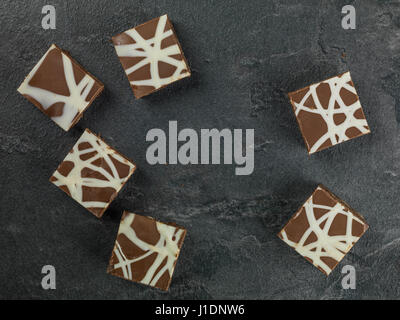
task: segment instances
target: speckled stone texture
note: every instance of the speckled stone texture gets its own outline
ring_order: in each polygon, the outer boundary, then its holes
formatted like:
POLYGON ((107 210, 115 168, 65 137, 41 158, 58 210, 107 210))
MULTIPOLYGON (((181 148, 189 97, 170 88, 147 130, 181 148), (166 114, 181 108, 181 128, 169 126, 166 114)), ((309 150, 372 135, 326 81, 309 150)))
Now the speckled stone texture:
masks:
POLYGON ((0 98, 0 243, 0 298, 171 299, 231 298, 236 299, 323 299, 398 298, 400 294, 400 139, 400 4, 395 1, 276 1, 117 1, 52 1, 57 11, 57 30, 42 30, 41 25, 43 1, 20 1, 2 0, 0 4, 0 75, 2 88, 0 98), (275 235, 311 193, 318 183, 322 183, 364 216, 371 228, 328 278, 295 253, 275 235), (165 293, 110 276, 106 271, 123 209, 185 226, 188 232, 169 292, 165 293), (372 133, 311 156, 307 153, 286 93, 341 73, 350 70, 372 133), (48 182, 49 177, 86 127, 102 135, 107 142, 136 163, 138 170, 100 221, 48 182), (165 13, 170 16, 192 70, 192 76, 136 102, 110 40, 111 36, 165 13), (71 53, 74 58, 105 84, 105 91, 85 113, 83 119, 66 134, 17 93, 16 89, 52 42, 71 53), (177 120, 179 128, 255 128, 255 172, 250 176, 234 176, 234 165, 167 165, 149 166, 145 160, 147 130, 155 127, 167 130, 169 120, 177 120), (341 26, 341 7, 352 3, 357 9, 357 30, 343 30, 341 26), (46 264, 55 265, 57 272, 57 290, 41 289, 41 267, 46 264), (357 273, 357 290, 342 290, 340 269, 347 264, 355 266, 357 273))

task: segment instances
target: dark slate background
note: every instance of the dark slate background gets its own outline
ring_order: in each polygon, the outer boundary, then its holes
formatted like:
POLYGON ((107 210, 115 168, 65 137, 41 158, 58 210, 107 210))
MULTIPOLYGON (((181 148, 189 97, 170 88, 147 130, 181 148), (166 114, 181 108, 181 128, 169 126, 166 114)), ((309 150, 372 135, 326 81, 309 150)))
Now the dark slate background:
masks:
POLYGON ((0 5, 0 86, 0 298, 82 299, 215 299, 323 299, 398 298, 400 293, 400 162, 400 5, 398 1, 226 1, 25 1, 1 0, 0 5), (277 238, 276 234, 314 189, 321 182, 365 216, 371 228, 332 274, 327 278, 277 238), (105 273, 123 209, 177 223, 189 229, 169 293, 125 281, 105 273), (286 93, 348 70, 351 73, 373 133, 308 157, 286 93), (51 184, 47 180, 86 127, 102 135, 108 143, 135 161, 139 169, 100 221, 51 184), (135 100, 110 41, 111 36, 168 12, 193 72, 192 76, 139 101, 135 100), (78 125, 66 133, 17 93, 16 89, 52 42, 71 52, 72 56, 105 84, 105 91, 88 110, 78 125), (179 128, 255 129, 255 170, 251 176, 234 176, 234 165, 167 165, 149 166, 146 161, 146 133, 152 128, 168 129, 168 120, 177 120, 179 128), (41 7, 46 4, 55 4, 57 12, 57 30, 41 29, 41 7), (341 26, 341 7, 352 3, 357 9, 357 30, 343 30, 341 26), (45 291, 41 287, 41 267, 46 264, 55 265, 57 272, 57 289, 45 291), (348 263, 356 267, 357 273, 357 290, 341 289, 341 268, 348 263))

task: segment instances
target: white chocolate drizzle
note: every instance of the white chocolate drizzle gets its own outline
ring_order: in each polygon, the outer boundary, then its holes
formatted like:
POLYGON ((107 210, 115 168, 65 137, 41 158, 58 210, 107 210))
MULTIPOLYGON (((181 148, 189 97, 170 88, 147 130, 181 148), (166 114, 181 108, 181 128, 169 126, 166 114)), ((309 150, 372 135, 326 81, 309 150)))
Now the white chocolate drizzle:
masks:
POLYGON ((342 76, 332 78, 310 86, 308 92, 305 94, 300 103, 293 102, 295 107, 295 113, 297 117, 301 111, 310 113, 319 114, 325 122, 327 126, 327 132, 318 139, 310 148, 310 153, 315 153, 328 139, 334 145, 351 139, 346 135, 346 131, 351 128, 357 128, 363 135, 370 132, 366 119, 356 119, 353 113, 362 108, 358 98, 356 102, 349 106, 344 103, 340 94, 342 87, 355 95, 357 95, 355 88, 348 83, 351 79, 350 72, 346 72, 342 76), (331 95, 329 99, 329 104, 327 109, 323 108, 318 97, 316 90, 321 83, 326 83, 330 86, 331 95), (337 125, 334 121, 334 114, 344 114, 346 118, 343 122, 337 125), (317 109, 310 108, 304 105, 311 95, 317 109), (335 105, 340 107, 335 109, 335 105))
POLYGON ((70 128, 76 115, 84 111, 90 102, 87 102, 86 99, 94 84, 95 84, 95 80, 90 76, 87 73, 78 84, 76 83, 71 59, 61 51, 64 70, 64 75, 60 74, 60 78, 64 76, 69 90, 70 95, 68 96, 61 95, 48 90, 31 86, 29 83, 42 64, 49 52, 57 47, 53 44, 28 75, 18 89, 21 94, 30 96, 40 103, 42 107, 46 110, 55 103, 65 103, 62 115, 50 118, 60 126, 60 127, 66 131, 70 128))
POLYGON ((133 164, 124 158, 95 135, 87 130, 86 130, 79 139, 72 149, 65 158, 63 162, 67 161, 72 162, 74 166, 67 176, 62 175, 57 169, 52 176, 57 179, 52 182, 57 186, 66 186, 72 198, 78 202, 86 208, 104 208, 108 206, 109 202, 95 201, 83 201, 83 194, 82 187, 113 188, 117 194, 125 182, 129 179, 135 168, 133 164), (130 167, 129 175, 125 177, 119 177, 117 169, 110 157, 111 154, 114 159, 130 167), (108 180, 101 180, 95 177, 82 177, 81 173, 84 168, 88 168, 94 172, 98 172, 108 180), (98 158, 106 163, 110 169, 112 174, 103 168, 93 164, 98 158), (86 154, 96 152, 95 155, 84 161, 79 157, 86 154), (86 142, 92 146, 83 150, 78 149, 79 145, 86 142))
MULTIPOLYGON (((345 255, 359 239, 360 237, 352 235, 353 224, 353 220, 365 226, 365 222, 360 219, 338 202, 333 207, 325 205, 314 204, 312 195, 303 206, 309 226, 302 236, 299 242, 290 241, 284 228, 280 233, 283 241, 296 250, 301 256, 311 259, 313 264, 322 269, 328 276, 332 269, 320 258, 325 257, 332 258, 338 262, 342 260, 345 255), (342 235, 329 235, 328 232, 337 215, 346 215, 347 220, 345 233, 342 235), (324 209, 329 211, 316 220, 314 209, 324 209), (306 245, 305 244, 306 241, 313 232, 317 240, 306 245), (325 221, 325 224, 321 227, 325 221)), ((319 186, 317 190, 324 191, 319 186)), ((294 218, 295 218, 302 212, 300 211, 294 218)))
POLYGON ((125 71, 128 77, 132 73, 150 63, 150 68, 151 78, 146 80, 130 81, 131 85, 138 86, 152 86, 157 89, 174 81, 181 79, 190 75, 189 71, 181 72, 188 68, 184 59, 178 60, 169 56, 174 55, 182 54, 182 53, 178 44, 174 44, 165 48, 161 49, 161 44, 162 40, 174 34, 173 33, 172 28, 164 32, 167 20, 167 15, 163 15, 159 19, 154 37, 146 40, 133 28, 125 32, 126 35, 132 38, 136 43, 134 44, 115 45, 116 52, 119 57, 144 57, 144 59, 127 69, 125 71), (160 61, 176 67, 176 68, 172 76, 165 78, 161 78, 159 73, 158 64, 160 61))
POLYGON ((132 280, 132 271, 135 262, 142 260, 155 253, 158 254, 151 266, 147 271, 145 275, 139 282, 152 286, 155 286, 161 277, 166 271, 171 279, 174 270, 175 262, 178 256, 180 249, 178 245, 181 239, 184 234, 184 230, 156 221, 156 227, 160 235, 158 242, 154 246, 138 238, 134 230, 131 226, 136 215, 130 212, 121 222, 119 229, 118 234, 123 234, 135 245, 145 252, 144 254, 133 259, 128 259, 124 253, 120 245, 117 240, 114 250, 114 252, 119 262, 112 267, 115 269, 121 268, 123 273, 124 278, 132 280), (166 264, 159 270, 158 269, 166 258, 167 258, 166 264))

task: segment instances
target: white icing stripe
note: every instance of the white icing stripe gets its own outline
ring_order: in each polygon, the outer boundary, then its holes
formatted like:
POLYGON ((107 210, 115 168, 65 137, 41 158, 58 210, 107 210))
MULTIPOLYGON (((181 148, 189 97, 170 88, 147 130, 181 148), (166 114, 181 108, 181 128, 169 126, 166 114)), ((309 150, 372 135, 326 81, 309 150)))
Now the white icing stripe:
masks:
POLYGON ((294 102, 296 117, 302 111, 317 114, 319 114, 327 124, 327 132, 316 141, 310 148, 310 153, 316 152, 328 139, 334 145, 349 140, 346 134, 346 130, 353 127, 357 128, 361 133, 365 134, 371 131, 365 127, 368 126, 366 119, 358 119, 354 117, 354 114, 357 110, 362 108, 359 100, 349 106, 345 105, 340 95, 340 90, 344 88, 356 95, 357 94, 355 88, 347 83, 352 80, 349 72, 347 72, 340 77, 335 77, 322 82, 321 83, 326 83, 330 86, 331 95, 329 101, 328 109, 323 108, 318 97, 316 90, 320 83, 316 84, 310 86, 309 90, 299 103, 294 102), (347 117, 344 122, 338 125, 336 125, 333 118, 335 114, 343 114, 347 117), (311 109, 303 105, 311 95, 317 109, 311 109), (335 109, 335 102, 339 105, 339 109, 335 109))
POLYGON ((119 262, 113 265, 114 269, 121 268, 125 278, 132 280, 132 276, 131 267, 135 267, 133 264, 137 261, 141 260, 155 253, 158 254, 151 266, 147 271, 145 277, 139 281, 148 285, 155 286, 164 273, 168 271, 169 277, 172 277, 174 266, 176 260, 180 249, 179 249, 178 245, 184 233, 184 229, 179 229, 173 226, 156 221, 156 227, 160 235, 158 242, 154 245, 149 244, 138 238, 135 232, 131 226, 136 215, 130 212, 121 222, 119 229, 118 234, 123 234, 136 246, 146 253, 133 259, 127 259, 121 249, 120 245, 117 240, 114 252, 119 262), (167 260, 166 264, 156 273, 156 272, 166 258, 167 260), (176 238, 172 240, 174 236, 176 238))
POLYGON ((22 94, 30 96, 40 103, 45 110, 55 103, 65 103, 64 108, 61 116, 50 118, 66 131, 70 128, 76 115, 84 110, 88 105, 90 103, 85 101, 90 91, 95 84, 95 80, 87 74, 81 80, 77 85, 74 74, 72 62, 70 58, 61 51, 64 69, 64 75, 59 75, 60 77, 64 76, 70 93, 70 96, 63 96, 47 90, 31 86, 29 83, 43 62, 50 51, 57 48, 54 44, 40 60, 25 79, 18 89, 18 91, 22 94))
POLYGON ((120 155, 89 131, 85 131, 76 143, 71 151, 63 161, 68 161, 73 162, 74 166, 66 178, 56 170, 53 175, 57 180, 52 182, 57 186, 66 186, 68 189, 72 198, 87 208, 105 208, 109 202, 93 201, 83 201, 82 194, 82 186, 90 187, 113 188, 117 194, 124 184, 133 172, 135 166, 120 155), (110 157, 110 154, 115 159, 130 167, 130 172, 128 176, 120 178, 116 168, 110 157), (94 177, 81 178, 81 172, 85 167, 104 176, 108 180, 101 180, 94 177), (111 170, 112 175, 105 169, 92 164, 96 159, 100 159, 106 163, 111 170), (79 144, 87 142, 93 147, 80 151, 78 150, 79 144), (96 152, 95 155, 86 160, 80 159, 81 156, 91 152, 96 152))
MULTIPOLYGON (((140 46, 137 42, 136 44, 131 44, 119 45, 115 46, 117 53, 118 56, 129 57, 145 57, 147 56, 145 52, 137 49, 143 49, 141 45, 143 45, 143 43, 146 43, 145 47, 148 49, 153 47, 151 46, 155 44, 155 38, 150 38, 152 39, 144 40, 142 37, 143 41, 140 46)), ((172 30, 168 30, 161 35, 161 40, 163 40, 173 34, 172 30)), ((133 40, 134 38, 133 37, 137 36, 137 31, 133 32, 134 30, 135 29, 131 29, 125 32, 125 33, 131 37, 133 40)))
MULTIPOLYGON (((309 227, 304 233, 298 243, 288 239, 287 234, 284 229, 281 232, 282 237, 284 242, 295 249, 299 254, 312 260, 313 264, 319 267, 329 274, 332 270, 325 262, 320 259, 323 257, 329 257, 334 259, 338 262, 342 260, 346 253, 352 248, 353 244, 359 240, 359 236, 353 236, 352 231, 353 221, 359 222, 359 223, 364 225, 364 222, 349 211, 345 211, 345 207, 341 203, 337 203, 334 207, 313 204, 313 197, 310 197, 303 206, 304 207, 309 227), (347 219, 346 232, 344 235, 330 236, 328 233, 333 222, 338 214, 345 215, 347 219), (325 209, 329 211, 316 220, 315 216, 314 209, 325 209), (317 241, 304 245, 304 244, 312 233, 317 237, 317 241), (321 229, 320 225, 325 222, 324 227, 321 229)), ((317 190, 324 191, 319 186, 317 190)))
POLYGON ((181 50, 177 44, 161 49, 161 44, 162 40, 172 35, 173 33, 171 29, 165 32, 163 31, 165 28, 167 20, 167 15, 163 15, 159 19, 154 37, 150 39, 146 40, 134 29, 130 29, 124 33, 136 42, 135 44, 115 45, 116 50, 118 57, 145 57, 145 58, 125 71, 128 76, 135 71, 148 64, 150 64, 150 68, 151 78, 146 80, 130 81, 131 84, 137 86, 151 86, 157 89, 174 81, 181 79, 190 75, 188 71, 182 73, 187 67, 184 60, 177 60, 169 56, 173 55, 182 54, 181 50), (176 69, 171 77, 165 78, 160 78, 158 64, 161 61, 176 67, 176 69), (144 50, 144 51, 137 50, 140 48, 144 50))

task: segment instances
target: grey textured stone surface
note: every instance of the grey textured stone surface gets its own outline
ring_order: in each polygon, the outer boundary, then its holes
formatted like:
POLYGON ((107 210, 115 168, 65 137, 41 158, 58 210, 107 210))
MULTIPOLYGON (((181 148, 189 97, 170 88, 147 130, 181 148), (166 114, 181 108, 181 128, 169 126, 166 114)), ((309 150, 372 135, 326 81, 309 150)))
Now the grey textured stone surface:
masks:
POLYGON ((57 11, 57 30, 41 29, 41 9, 48 1, 21 1, 1 0, 0 5, 0 73, 1 81, 0 110, 0 298, 28 298, 195 299, 208 298, 259 299, 323 299, 398 298, 400 293, 400 145, 399 132, 400 110, 400 5, 398 1, 115 1, 52 1, 57 11), (310 194, 319 182, 324 184, 363 215, 371 228, 328 279, 275 236, 277 232, 310 194), (169 293, 165 293, 107 275, 106 270, 123 208, 186 226, 188 232, 169 293), (285 93, 350 69, 372 133, 309 157, 285 93), (49 177, 86 127, 102 135, 107 142, 135 161, 139 168, 102 219, 97 219, 47 181, 49 177), (111 36, 167 12, 174 25, 193 72, 193 76, 143 99, 135 101, 110 40, 111 36), (15 90, 52 42, 63 48, 105 84, 105 91, 88 110, 76 127, 66 134, 15 90), (255 173, 246 177, 235 176, 233 165, 185 166, 180 165, 150 166, 145 160, 147 130, 155 127, 167 129, 169 120, 177 120, 179 128, 255 128, 255 173), (341 25, 341 7, 350 3, 357 8, 357 30, 342 30, 341 25), (57 289, 45 291, 41 287, 41 267, 46 264, 55 265, 57 272, 57 289), (357 272, 357 290, 341 289, 341 268, 347 264, 355 265, 357 272))

